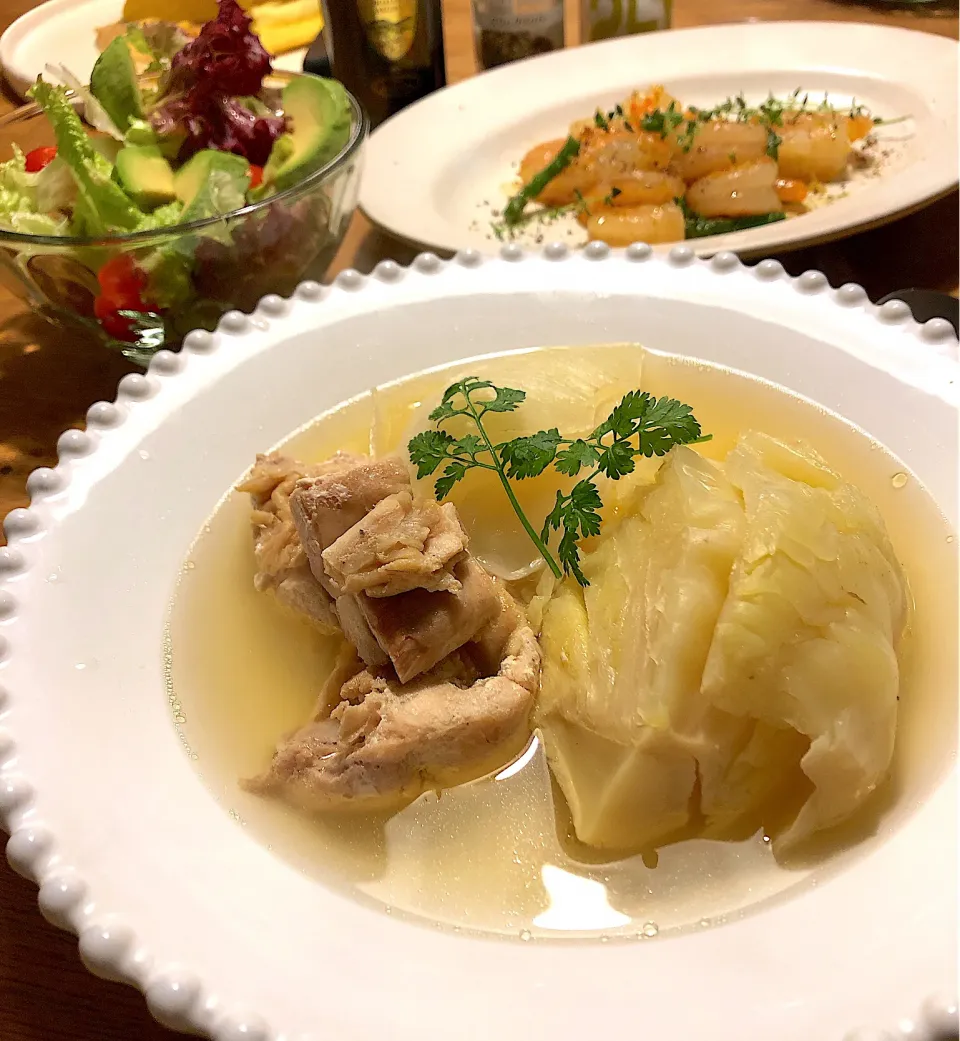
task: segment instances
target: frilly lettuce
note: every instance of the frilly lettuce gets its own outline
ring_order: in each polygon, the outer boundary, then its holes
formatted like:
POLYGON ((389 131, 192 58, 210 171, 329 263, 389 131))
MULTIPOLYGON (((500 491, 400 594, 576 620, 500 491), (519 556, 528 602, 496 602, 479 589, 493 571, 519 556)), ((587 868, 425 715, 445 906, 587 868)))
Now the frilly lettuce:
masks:
POLYGON ((25 155, 18 146, 14 145, 14 157, 0 165, 0 212, 9 213, 20 211, 33 211, 36 207, 36 193, 35 189, 36 175, 25 172, 25 155))
POLYGON ((212 148, 244 156, 250 162, 261 166, 267 161, 272 145, 285 129, 285 119, 270 112, 253 111, 248 99, 260 92, 264 79, 271 71, 270 57, 251 29, 251 19, 234 0, 220 0, 217 17, 203 26, 199 35, 173 56, 169 70, 162 78, 159 91, 150 115, 151 121, 161 136, 186 130, 187 135, 179 158, 185 159, 201 149, 212 148))
POLYGON ((94 146, 63 87, 56 87, 39 80, 28 93, 46 113, 54 129, 59 156, 69 168, 77 187, 78 193, 74 208, 74 224, 91 236, 134 230, 142 219, 143 213, 112 178, 113 166, 94 146))
POLYGON ((56 169, 49 175, 45 170, 38 173, 28 173, 25 168, 25 155, 15 144, 13 157, 0 165, 0 227, 17 233, 36 235, 64 235, 67 230, 67 219, 57 211, 66 199, 63 189, 54 192, 55 180, 59 175, 56 169))
POLYGON ((48 64, 45 69, 82 100, 85 119, 91 126, 118 141, 122 141, 124 137, 123 133, 88 87, 81 82, 67 67, 61 64, 48 64))
POLYGON ((125 41, 143 57, 149 59, 149 63, 144 70, 145 74, 162 72, 169 68, 174 55, 190 42, 191 38, 178 25, 168 22, 158 21, 129 25, 125 34, 125 41))
MULTIPOLYGON (((158 306, 165 309, 176 306, 193 294, 191 278, 198 238, 210 238, 229 246, 233 243, 229 228, 221 224, 215 224, 198 232, 178 232, 170 240, 141 256, 137 262, 150 278, 151 291, 158 306)), ((158 208, 142 219, 137 231, 153 230, 162 231, 164 228, 229 212, 243 206, 245 199, 233 179, 221 171, 214 171, 201 187, 189 206, 184 207, 178 202, 172 202, 158 208)))

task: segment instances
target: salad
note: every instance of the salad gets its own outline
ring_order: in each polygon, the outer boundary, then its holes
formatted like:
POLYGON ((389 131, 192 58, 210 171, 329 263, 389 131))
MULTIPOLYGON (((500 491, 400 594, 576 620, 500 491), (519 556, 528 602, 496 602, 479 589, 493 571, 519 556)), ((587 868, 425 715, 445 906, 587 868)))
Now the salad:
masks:
POLYGON ((281 90, 267 84, 271 60, 236 0, 219 0, 218 16, 174 51, 156 50, 152 77, 138 78, 126 39, 117 36, 99 56, 87 88, 62 66, 47 66, 58 85, 40 78, 28 93, 50 124, 55 144, 25 151, 15 146, 13 157, 0 164, 0 243, 16 246, 0 253, 34 289, 49 287, 51 245, 57 274, 72 269, 70 300, 48 300, 56 309, 69 309, 136 358, 178 338, 191 327, 211 327, 230 306, 249 310, 265 292, 289 292, 306 274, 310 259, 332 255, 352 209, 343 184, 322 180, 317 191, 288 192, 343 152, 363 120, 341 84, 307 75, 288 78, 281 90), (254 203, 264 204, 227 221, 223 217, 254 203), (89 288, 78 304, 77 285, 89 288))

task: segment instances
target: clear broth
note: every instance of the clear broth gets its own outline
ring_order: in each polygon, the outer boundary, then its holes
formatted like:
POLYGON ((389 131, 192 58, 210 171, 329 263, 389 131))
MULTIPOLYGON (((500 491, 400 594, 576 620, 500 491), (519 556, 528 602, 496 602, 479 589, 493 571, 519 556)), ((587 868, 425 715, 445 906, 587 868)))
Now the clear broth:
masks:
MULTIPOLYGON (((566 831, 565 808, 554 790, 537 736, 516 761, 490 777, 420 799, 393 815, 308 817, 280 803, 243 792, 236 782, 264 769, 279 738, 306 721, 336 652, 337 639, 323 637, 254 590, 248 497, 232 492, 219 505, 191 548, 173 598, 167 635, 168 684, 174 723, 205 784, 225 810, 278 856, 322 882, 432 923, 521 937, 646 937, 720 922, 805 884, 881 839, 934 786, 952 756, 956 722, 957 543, 929 495, 896 459, 858 430, 779 388, 727 370, 633 347, 547 348, 454 365, 376 390, 323 415, 282 443, 284 452, 315 461, 342 449, 380 454, 401 450, 410 431, 450 382, 468 373, 524 388, 547 373, 572 374, 597 395, 598 409, 637 386, 689 402, 714 441, 700 447, 706 455, 723 458, 742 430, 761 429, 785 441, 803 439, 878 505, 909 579, 916 608, 902 658, 901 714, 892 776, 852 822, 830 834, 801 862, 779 864, 760 833, 740 843, 692 839, 662 848, 655 854, 601 863, 559 836, 566 831)), ((470 531, 470 497, 459 506, 470 531)))

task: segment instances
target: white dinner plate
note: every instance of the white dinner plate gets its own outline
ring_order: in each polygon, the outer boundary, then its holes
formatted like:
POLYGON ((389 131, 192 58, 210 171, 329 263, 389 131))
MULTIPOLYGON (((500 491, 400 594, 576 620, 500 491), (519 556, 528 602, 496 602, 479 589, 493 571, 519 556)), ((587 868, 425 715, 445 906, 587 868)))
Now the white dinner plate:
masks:
MULTIPOLYGON (((710 108, 740 91, 754 104, 772 93, 783 99, 799 87, 815 96, 827 93, 834 104, 848 105, 854 97, 875 115, 904 121, 876 130, 875 165, 831 190, 836 201, 795 218, 751 230, 690 241, 701 256, 727 248, 747 255, 789 249, 851 233, 916 208, 951 189, 957 182, 957 43, 944 37, 860 23, 773 22, 705 27, 626 37, 548 54, 501 67, 431 95, 381 125, 371 137, 359 204, 372 221, 404 239, 449 251, 471 247, 492 253, 499 244, 489 225, 515 187, 519 160, 534 143, 564 137, 571 122, 613 107, 635 89, 660 82, 684 103, 710 108)), ((527 244, 561 238, 572 244, 585 240, 585 234, 570 214, 546 228, 531 223, 516 240, 527 244)))
POLYGON ((161 350, 145 375, 124 376, 115 402, 91 406, 86 431, 69 430, 58 440, 59 465, 30 474, 31 505, 6 516, 7 547, 0 549, 0 807, 10 864, 40 885, 39 906, 50 922, 78 933, 81 954, 91 971, 141 987, 155 1016, 167 1025, 229 1041, 566 1041, 637 1034, 665 1041, 861 1041, 931 1041, 956 1025, 956 768, 952 754, 929 753, 923 788, 904 793, 878 830, 838 867, 815 872, 810 884, 730 916, 727 923, 605 943, 481 935, 431 927, 307 875, 241 825, 202 780, 180 738, 164 673, 164 621, 183 557, 215 505, 255 456, 319 413, 379 382, 476 355, 537 346, 632 342, 756 374, 839 413, 887 446, 910 468, 957 527, 958 344, 943 319, 916 326, 902 301, 875 307, 856 284, 833 289, 818 271, 790 279, 775 260, 747 269, 728 251, 703 262, 682 246, 661 257, 640 246, 618 255, 595 243, 578 255, 556 244, 537 257, 510 245, 499 260, 464 252, 448 263, 424 254, 407 270, 385 260, 369 278, 347 270, 328 288, 304 282, 290 300, 266 296, 252 316, 229 312, 215 333, 191 332, 179 354, 161 350))
MULTIPOLYGON (((47 64, 53 62, 64 65, 84 83, 89 82, 90 73, 97 58, 96 30, 122 20, 123 0, 50 0, 24 14, 10 25, 0 37, 0 67, 11 86, 21 97, 43 72, 47 64)), ((301 73, 306 50, 299 49, 273 59, 275 69, 301 73)))

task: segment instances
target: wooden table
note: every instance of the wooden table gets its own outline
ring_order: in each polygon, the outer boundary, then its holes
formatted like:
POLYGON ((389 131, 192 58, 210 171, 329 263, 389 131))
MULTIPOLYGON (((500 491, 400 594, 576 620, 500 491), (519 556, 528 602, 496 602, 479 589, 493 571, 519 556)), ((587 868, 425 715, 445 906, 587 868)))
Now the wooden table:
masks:
MULTIPOLYGON (((173 1036, 150 1019, 141 996, 130 989, 93 979, 79 963, 75 939, 48 926, 37 912, 35 887, 12 873, 4 862, 0 868, 0 1040, 5 1041, 163 1041, 173 1036)), ((27 475, 34 467, 55 465, 55 439, 67 427, 78 424, 94 400, 113 397, 118 379, 132 367, 95 345, 46 325, 0 286, 0 515, 26 502, 24 487, 27 475)), ((916 286, 958 292, 958 198, 956 193, 922 211, 885 227, 836 243, 785 255, 781 259, 793 274, 811 267, 825 271, 836 284, 847 280, 862 283, 874 299, 898 288, 916 286)), ((746 20, 800 19, 877 22, 958 37, 957 7, 919 13, 833 0, 674 0, 674 24, 678 27, 746 20)), ((330 274, 351 266, 367 271, 384 256, 408 263, 414 251, 374 229, 360 214, 356 215, 330 274)), ((476 73, 468 0, 444 0, 448 74, 452 83, 476 73)), ((2 0, 0 29, 35 4, 33 0, 2 0)), ((568 40, 578 39, 574 3, 568 2, 568 40)), ((0 95, 0 114, 9 110, 17 99, 0 95)))

